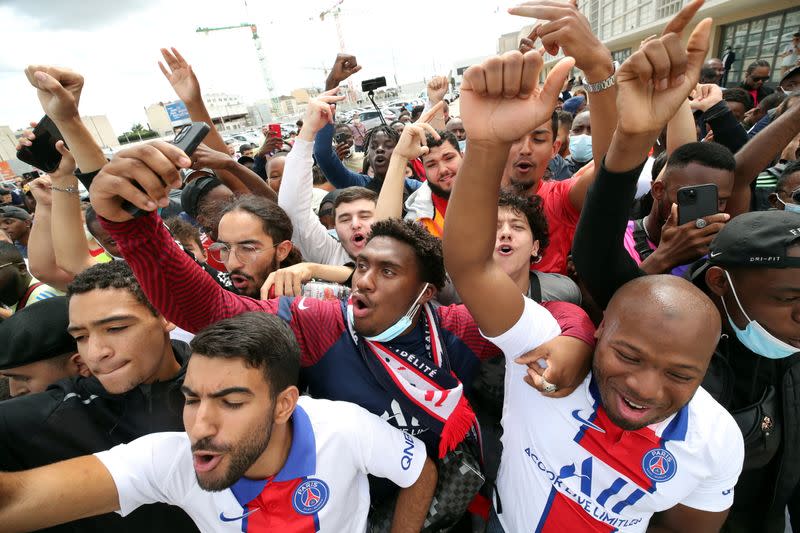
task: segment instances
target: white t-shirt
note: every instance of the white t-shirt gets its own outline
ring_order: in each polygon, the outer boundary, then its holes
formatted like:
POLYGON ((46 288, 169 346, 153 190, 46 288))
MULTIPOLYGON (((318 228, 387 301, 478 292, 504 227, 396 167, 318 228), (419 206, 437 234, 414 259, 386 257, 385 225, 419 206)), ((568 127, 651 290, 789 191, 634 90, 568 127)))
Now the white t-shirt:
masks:
POLYGON ((274 531, 283 533, 346 532, 364 532, 366 528, 370 500, 367 474, 387 478, 402 487, 408 487, 417 480, 427 457, 424 444, 354 404, 301 397, 293 416, 293 443, 287 460, 281 471, 269 481, 241 479, 230 488, 220 492, 205 492, 197 483, 188 436, 184 433, 155 433, 96 454, 112 475, 119 494, 120 514, 125 516, 143 504, 163 502, 182 507, 203 532, 261 532, 274 531))
POLYGON ((698 389, 692 400, 676 414, 661 422, 637 431, 623 431, 608 419, 591 375, 567 398, 555 399, 544 396, 524 382, 526 368, 512 360, 559 334, 557 324, 546 310, 527 298, 523 315, 508 332, 489 340, 503 350, 507 363, 503 417, 503 450, 497 484, 501 508, 500 520, 506 532, 529 531, 645 531, 652 514, 680 504, 704 511, 719 512, 729 508, 733 501, 733 488, 741 471, 744 453, 742 435, 733 418, 702 388, 698 389))

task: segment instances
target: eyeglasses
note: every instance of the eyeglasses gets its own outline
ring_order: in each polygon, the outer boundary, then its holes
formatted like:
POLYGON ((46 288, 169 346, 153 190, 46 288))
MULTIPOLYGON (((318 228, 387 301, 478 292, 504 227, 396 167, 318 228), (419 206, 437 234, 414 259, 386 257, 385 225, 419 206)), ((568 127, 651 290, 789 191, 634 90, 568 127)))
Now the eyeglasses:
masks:
POLYGON ((752 77, 752 79, 754 82, 765 81, 769 80, 770 76, 761 76, 759 77, 752 77))
POLYGON ((786 193, 789 198, 796 204, 800 204, 800 188, 798 188, 789 193, 783 190, 778 190, 775 192, 779 193, 782 192, 786 193))
MULTIPOLYGON (((252 244, 239 244, 235 243, 231 244, 221 242, 217 242, 208 247, 208 252, 215 261, 222 262, 227 262, 230 256, 232 249, 237 257, 243 264, 253 263, 256 259, 264 250, 252 244)), ((271 248, 275 248, 278 244, 274 244, 271 248)))

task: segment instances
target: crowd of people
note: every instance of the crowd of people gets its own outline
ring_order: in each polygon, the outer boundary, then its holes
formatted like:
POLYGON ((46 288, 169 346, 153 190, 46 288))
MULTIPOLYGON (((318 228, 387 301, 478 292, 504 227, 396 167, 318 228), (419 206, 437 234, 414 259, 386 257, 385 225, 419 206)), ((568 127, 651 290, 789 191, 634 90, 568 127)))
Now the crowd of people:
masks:
MULTIPOLYGON (((704 0, 689 1, 662 29, 619 65, 572 1, 534 0, 510 9, 510 13, 540 21, 517 50, 488 58, 464 72, 457 117, 449 115, 447 77, 429 81, 427 103, 373 129, 338 120, 339 86, 363 67, 353 55, 338 53, 320 96, 312 99, 290 140, 266 128, 263 145, 228 146, 212 122, 190 63, 175 49, 162 49, 161 70, 193 119, 212 127, 200 147, 188 154, 171 142, 157 141, 125 147, 108 160, 80 119, 81 74, 57 66, 32 65, 24 72, 44 111, 61 133, 59 168, 0 193, 0 470, 0 531, 51 531, 520 532, 524 531, 783 532, 788 519, 800 531, 800 68, 785 62, 777 88, 768 87, 773 67, 762 59, 751 64, 739 87, 722 88, 723 61, 709 57, 711 18, 693 22, 704 0), (713 212, 690 217, 699 190, 715 190, 713 212), (545 54, 565 56, 545 72, 545 54)), ((38 142, 30 129, 19 140, 21 149, 38 142)))

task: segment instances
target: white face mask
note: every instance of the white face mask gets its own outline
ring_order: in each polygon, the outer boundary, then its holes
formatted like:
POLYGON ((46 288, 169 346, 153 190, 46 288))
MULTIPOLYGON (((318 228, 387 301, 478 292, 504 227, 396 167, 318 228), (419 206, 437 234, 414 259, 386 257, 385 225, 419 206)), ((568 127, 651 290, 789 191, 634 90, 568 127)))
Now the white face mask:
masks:
POLYGON ((580 135, 571 135, 569 138, 569 148, 573 159, 578 162, 582 163, 587 162, 592 159, 592 138, 590 135, 582 134, 580 135))
POLYGON ((728 311, 723 297, 722 303, 730 324, 734 331, 739 341, 747 348, 754 353, 770 359, 782 359, 799 352, 800 350, 776 338, 763 328, 758 322, 751 320, 743 308, 737 294, 728 272, 724 271, 727 279, 731 287, 731 291, 740 310, 748 322, 747 327, 743 330, 736 326, 728 311))

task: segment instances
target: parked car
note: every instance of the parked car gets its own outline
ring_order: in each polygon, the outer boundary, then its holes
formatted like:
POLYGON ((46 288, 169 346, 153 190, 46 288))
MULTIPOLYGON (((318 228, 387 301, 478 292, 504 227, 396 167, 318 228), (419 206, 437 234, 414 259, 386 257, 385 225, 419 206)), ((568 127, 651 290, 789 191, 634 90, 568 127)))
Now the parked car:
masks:
MULTIPOLYGON (((358 116, 362 124, 369 130, 381 124, 380 115, 378 111, 373 109, 358 113, 358 116)), ((387 124, 396 119, 397 115, 393 112, 385 108, 382 113, 387 124)), ((346 121, 349 123, 355 118, 355 116, 346 121)))

